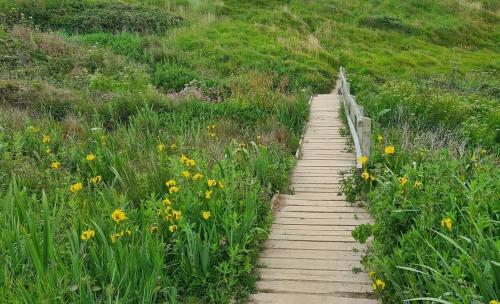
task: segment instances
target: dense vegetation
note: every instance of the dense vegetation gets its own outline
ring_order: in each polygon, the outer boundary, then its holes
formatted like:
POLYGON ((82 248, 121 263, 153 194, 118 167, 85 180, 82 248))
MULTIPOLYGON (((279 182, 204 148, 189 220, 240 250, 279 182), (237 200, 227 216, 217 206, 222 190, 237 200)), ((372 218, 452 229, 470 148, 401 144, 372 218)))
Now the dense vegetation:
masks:
POLYGON ((400 303, 403 299, 432 298, 443 303, 487 303, 500 297, 499 193, 500 91, 500 20, 497 1, 438 0, 308 1, 238 1, 150 0, 144 1, 0 0, 0 231, 0 296, 6 303, 69 302, 171 303, 226 302, 243 299, 253 286, 252 266, 270 223, 269 197, 276 191, 287 191, 287 179, 300 131, 307 116, 307 95, 331 90, 340 64, 347 68, 356 95, 374 121, 373 154, 366 164, 367 177, 347 181, 344 189, 350 198, 362 197, 377 221, 373 227, 361 226, 356 233, 360 241, 373 234, 373 246, 366 259, 366 268, 386 286, 377 293, 388 303, 400 303), (395 146, 392 154, 385 153, 386 146, 395 146))

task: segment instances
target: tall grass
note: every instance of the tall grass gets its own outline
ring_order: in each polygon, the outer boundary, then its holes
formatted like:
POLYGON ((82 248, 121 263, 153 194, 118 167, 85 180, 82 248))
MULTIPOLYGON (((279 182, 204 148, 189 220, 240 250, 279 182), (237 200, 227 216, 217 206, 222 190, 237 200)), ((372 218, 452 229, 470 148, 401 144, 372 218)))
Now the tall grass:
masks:
POLYGON ((288 174, 308 109, 306 95, 331 91, 339 65, 346 65, 356 94, 374 123, 374 135, 383 134, 385 144, 395 145, 397 154, 392 160, 384 155, 380 143, 367 168, 377 176, 371 184, 357 179, 350 194, 367 198, 376 219, 375 242, 366 265, 387 281, 386 289, 378 294, 388 302, 423 297, 449 301, 489 301, 498 288, 495 272, 499 257, 490 255, 497 245, 498 216, 494 165, 498 157, 498 76, 498 16, 490 0, 479 5, 451 0, 429 1, 317 1, 313 3, 273 1, 260 2, 222 1, 122 1, 0 0, 0 139, 0 229, 0 295, 5 302, 93 302, 149 303, 204 302, 223 303, 242 301, 255 282, 251 273, 260 242, 265 238, 270 220, 269 198, 274 191, 287 191, 288 174), (398 188, 398 177, 404 174, 424 182, 422 192, 398 188), (224 182, 207 199, 208 178, 224 182), (129 219, 117 224, 110 215, 121 207, 129 219), (167 197, 172 200, 174 210, 183 212, 178 220, 162 202, 167 197), (170 193, 165 181, 175 179, 180 187, 179 194, 170 193), (445 216, 453 220, 453 234, 439 226, 445 216), (178 162, 182 154, 196 161, 192 168, 178 162), (201 172, 203 179, 196 182, 180 174, 201 172), (70 185, 82 183, 83 190, 70 192, 70 185), (91 162, 86 159, 89 153, 96 156, 91 162))

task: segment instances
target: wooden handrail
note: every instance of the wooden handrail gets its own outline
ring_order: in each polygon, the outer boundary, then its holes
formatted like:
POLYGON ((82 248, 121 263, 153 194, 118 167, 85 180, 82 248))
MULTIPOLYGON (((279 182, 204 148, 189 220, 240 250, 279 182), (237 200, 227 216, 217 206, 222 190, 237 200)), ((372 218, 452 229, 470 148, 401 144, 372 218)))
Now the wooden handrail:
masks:
POLYGON ((342 66, 339 73, 340 87, 344 108, 352 138, 355 147, 357 163, 357 170, 361 173, 362 169, 362 165, 360 161, 361 156, 370 156, 371 138, 371 119, 364 116, 363 107, 357 104, 355 96, 350 94, 350 85, 345 74, 345 70, 342 66))

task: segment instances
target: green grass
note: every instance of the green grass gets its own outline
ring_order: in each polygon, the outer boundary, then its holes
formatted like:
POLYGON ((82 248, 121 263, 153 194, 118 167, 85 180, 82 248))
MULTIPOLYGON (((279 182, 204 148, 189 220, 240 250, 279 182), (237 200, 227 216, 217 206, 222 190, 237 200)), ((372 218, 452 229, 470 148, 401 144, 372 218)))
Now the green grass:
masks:
POLYGON ((376 145, 366 169, 376 179, 369 184, 360 178, 346 182, 345 191, 352 197, 364 198, 377 224, 357 230, 359 240, 374 234, 373 246, 366 258, 365 266, 387 285, 376 293, 387 303, 400 303, 405 299, 429 298, 452 303, 487 302, 499 298, 498 257, 499 190, 497 165, 500 138, 499 87, 500 55, 498 6, 495 1, 415 0, 329 1, 198 1, 0 0, 0 230, 0 295, 6 303, 68 302, 173 303, 224 303, 243 301, 254 285, 253 269, 260 244, 266 237, 271 220, 269 200, 274 191, 286 191, 294 153, 307 113, 308 94, 330 92, 341 64, 347 68, 353 91, 373 121, 373 143, 381 133, 384 142, 376 145), (225 188, 215 187, 210 199, 205 198, 208 177, 223 182, 225 188), (129 219, 117 224, 110 217, 116 208, 123 208, 129 219), (201 181, 186 180, 180 173, 187 170, 204 175, 201 181), (173 202, 171 208, 183 212, 177 220, 162 203, 166 196, 173 202), (171 194, 164 182, 175 178, 181 191, 171 194), (188 168, 178 160, 184 154, 195 160, 197 166, 188 168), (388 143, 396 146, 396 154, 387 158, 382 150, 388 143), (91 227, 96 233, 91 240, 81 240, 80 234, 91 227), (454 222, 451 232, 440 224, 446 217, 454 222), (82 181, 82 191, 72 194, 69 186, 82 181), (407 175, 409 183, 401 187, 397 178, 407 175), (103 180, 95 186, 90 180, 99 175, 103 180), (89 152, 96 155, 94 162, 84 159, 89 152), (203 211, 211 211, 208 221, 202 218, 203 211), (415 180, 423 183, 423 188, 413 188, 415 180), (50 168, 53 162, 61 162, 60 169, 50 168))

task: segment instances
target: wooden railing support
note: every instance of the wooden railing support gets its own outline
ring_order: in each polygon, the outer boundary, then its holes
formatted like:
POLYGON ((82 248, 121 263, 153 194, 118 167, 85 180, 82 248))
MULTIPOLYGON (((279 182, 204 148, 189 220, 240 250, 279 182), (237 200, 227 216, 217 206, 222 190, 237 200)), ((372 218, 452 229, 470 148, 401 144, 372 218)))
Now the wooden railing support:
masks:
POLYGON ((371 119, 364 116, 364 108, 357 104, 356 97, 350 94, 350 86, 345 73, 345 69, 341 66, 339 74, 339 79, 341 83, 340 88, 340 92, 342 96, 344 108, 353 142, 355 147, 357 160, 357 170, 361 173, 362 169, 362 165, 360 162, 360 156, 370 156, 371 140, 371 119))

